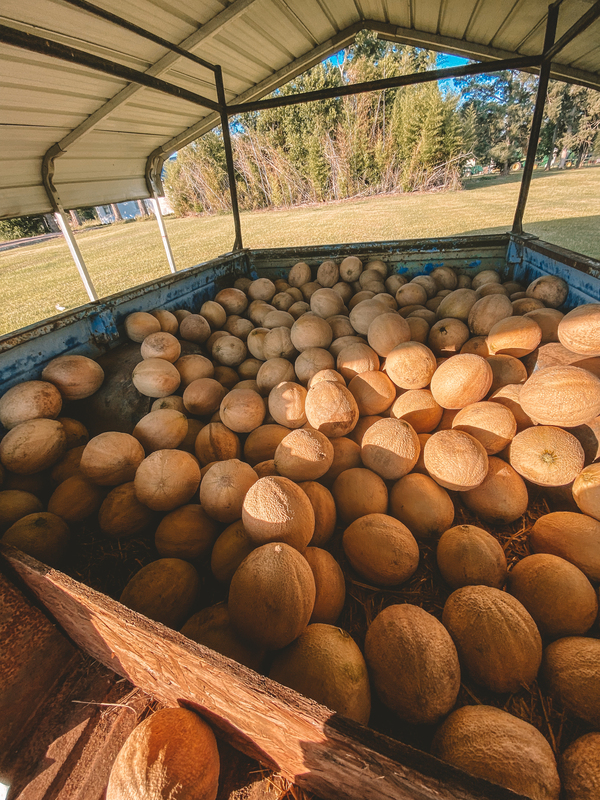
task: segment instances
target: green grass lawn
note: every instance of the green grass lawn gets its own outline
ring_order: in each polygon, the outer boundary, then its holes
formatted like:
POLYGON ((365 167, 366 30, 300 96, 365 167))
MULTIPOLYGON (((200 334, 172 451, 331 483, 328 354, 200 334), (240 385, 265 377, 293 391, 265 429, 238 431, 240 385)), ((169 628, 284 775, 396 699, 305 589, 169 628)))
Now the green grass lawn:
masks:
MULTIPOLYGON (((510 229, 519 190, 520 173, 503 178, 487 177, 470 180, 462 192, 382 196, 285 210, 242 213, 242 228, 245 247, 272 247, 419 238, 505 231, 510 229)), ((63 238, 0 253, 0 335, 57 314, 57 305, 71 310, 88 300, 63 238)), ((525 221, 525 230, 551 242, 600 260, 600 166, 583 170, 534 174, 525 221)), ((168 265, 154 218, 83 231, 76 237, 99 296, 103 297, 168 273, 168 265)), ((178 270, 230 251, 234 237, 231 215, 165 220, 178 270)))

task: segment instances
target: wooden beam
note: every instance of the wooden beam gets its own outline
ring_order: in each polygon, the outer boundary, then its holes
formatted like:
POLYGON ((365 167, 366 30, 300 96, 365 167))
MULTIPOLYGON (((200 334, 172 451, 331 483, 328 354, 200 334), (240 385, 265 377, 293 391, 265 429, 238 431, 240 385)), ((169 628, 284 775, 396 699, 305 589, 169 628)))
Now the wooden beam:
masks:
POLYGON ((269 768, 280 771, 293 782, 330 800, 516 800, 519 795, 465 773, 430 756, 351 721, 253 671, 185 638, 180 634, 154 622, 6 545, 0 545, 0 552, 79 647, 168 706, 187 705, 222 730, 233 745, 269 768))

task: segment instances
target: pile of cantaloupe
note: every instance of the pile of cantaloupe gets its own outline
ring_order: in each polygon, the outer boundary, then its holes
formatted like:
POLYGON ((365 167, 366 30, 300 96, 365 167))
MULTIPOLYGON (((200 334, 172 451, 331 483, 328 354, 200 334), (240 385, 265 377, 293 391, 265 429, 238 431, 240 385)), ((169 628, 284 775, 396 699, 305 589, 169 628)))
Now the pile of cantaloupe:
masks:
POLYGON ((553 750, 542 732, 501 708, 485 705, 456 706, 462 679, 499 703, 537 679, 557 704, 591 730, 568 749, 562 774, 566 798, 599 797, 600 777, 600 643, 598 621, 600 570, 600 333, 600 305, 586 305, 562 314, 569 287, 560 278, 546 275, 525 287, 487 269, 470 278, 444 266, 412 279, 389 273, 385 262, 349 257, 314 268, 301 261, 282 280, 240 278, 197 310, 135 312, 125 319, 125 334, 140 345, 141 359, 131 374, 136 390, 154 402, 130 433, 110 431, 91 438, 78 420, 60 416, 64 400, 76 417, 78 400, 92 395, 104 381, 101 367, 83 356, 63 356, 50 362, 38 380, 17 385, 0 397, 0 421, 7 431, 1 442, 0 530, 5 541, 54 566, 63 563, 77 525, 95 520, 106 537, 154 536, 157 558, 137 572, 123 589, 120 602, 363 723, 370 721, 371 691, 404 722, 437 726, 431 750, 442 759, 536 799, 559 798, 560 784, 553 750), (415 575, 426 548, 435 553, 446 602, 438 617, 409 602, 388 602, 368 623, 364 645, 335 625, 344 607, 347 580, 377 592, 400 588, 415 575), (541 514, 530 529, 530 554, 510 566, 495 532, 526 514, 532 487, 568 509, 541 514), (200 566, 208 562, 226 601, 202 609, 200 566), (45 511, 37 489, 49 477, 56 485, 45 511), (581 794, 581 773, 597 794, 581 794), (457 509, 469 523, 454 525, 457 509))

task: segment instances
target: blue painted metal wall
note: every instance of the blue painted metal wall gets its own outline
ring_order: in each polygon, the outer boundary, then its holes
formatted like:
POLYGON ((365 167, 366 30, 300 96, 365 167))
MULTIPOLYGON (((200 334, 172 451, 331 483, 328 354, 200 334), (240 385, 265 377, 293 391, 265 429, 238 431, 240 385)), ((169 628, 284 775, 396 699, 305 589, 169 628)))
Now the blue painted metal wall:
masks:
POLYGON ((561 277, 569 284, 569 292, 563 308, 569 310, 581 304, 600 303, 600 262, 573 252, 542 242, 535 237, 511 237, 507 252, 507 264, 515 280, 526 284, 544 275, 553 275, 561 277))
POLYGON ((482 269, 497 269, 505 279, 513 276, 516 280, 529 281, 544 273, 564 276, 571 286, 567 306, 600 301, 600 263, 529 237, 510 237, 506 234, 498 236, 461 237, 382 243, 344 244, 315 247, 249 250, 227 255, 89 304, 0 338, 0 394, 18 382, 39 378, 43 367, 55 356, 69 352, 96 357, 123 342, 123 321, 133 311, 182 308, 197 312, 203 303, 240 275, 284 277, 292 265, 302 260, 315 267, 328 258, 339 260, 348 255, 356 255, 365 261, 378 257, 388 263, 390 271, 413 276, 430 272, 437 266, 450 266, 461 273, 474 274, 482 269))

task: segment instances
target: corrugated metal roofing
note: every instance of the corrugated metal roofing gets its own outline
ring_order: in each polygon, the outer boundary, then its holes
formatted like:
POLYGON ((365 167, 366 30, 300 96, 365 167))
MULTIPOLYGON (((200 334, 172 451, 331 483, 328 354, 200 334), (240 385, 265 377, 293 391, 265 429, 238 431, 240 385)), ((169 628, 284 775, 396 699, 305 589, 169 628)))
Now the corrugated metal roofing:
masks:
MULTIPOLYGON (((547 0, 229 0, 95 0, 99 6, 215 64, 222 66, 227 104, 258 99, 317 62, 348 45, 360 29, 373 29, 386 38, 483 60, 535 55, 542 51, 547 10, 547 0)), ((146 169, 219 123, 218 114, 193 103, 80 66, 4 44, 0 48, 0 218, 52 211, 42 180, 43 155, 57 142, 63 153, 55 162, 54 184, 64 208, 70 208, 147 197, 146 169)), ((100 56, 216 101, 213 72, 135 34, 59 0, 1 0, 0 24, 100 56)), ((570 80, 600 89, 600 20, 596 21, 555 57, 551 77, 570 80)), ((557 39, 593 5, 592 0, 563 0, 560 7, 557 39)))

